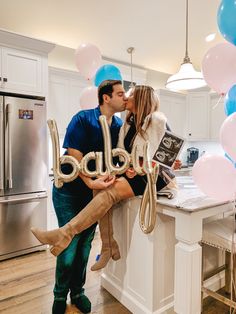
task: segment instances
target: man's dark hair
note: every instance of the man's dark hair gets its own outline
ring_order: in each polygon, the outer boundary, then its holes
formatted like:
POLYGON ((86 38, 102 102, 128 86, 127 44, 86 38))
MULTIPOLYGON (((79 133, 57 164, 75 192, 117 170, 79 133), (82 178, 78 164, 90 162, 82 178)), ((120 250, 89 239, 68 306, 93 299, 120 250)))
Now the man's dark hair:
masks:
POLYGON ((112 97, 113 87, 115 85, 122 85, 122 82, 119 80, 105 80, 99 85, 98 90, 98 95, 99 105, 100 107, 103 103, 103 95, 105 94, 111 97, 112 97))

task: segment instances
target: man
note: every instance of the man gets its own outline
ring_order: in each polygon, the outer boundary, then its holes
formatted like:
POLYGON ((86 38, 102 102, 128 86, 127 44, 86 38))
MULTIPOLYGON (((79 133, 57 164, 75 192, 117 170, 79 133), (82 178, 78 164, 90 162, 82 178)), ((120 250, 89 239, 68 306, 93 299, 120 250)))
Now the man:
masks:
MULTIPOLYGON (((66 154, 70 155, 76 158, 80 161, 84 155, 92 151, 104 151, 102 131, 99 121, 99 117, 101 114, 106 116, 110 128, 112 144, 112 148, 116 147, 118 139, 119 130, 122 124, 122 120, 114 115, 114 113, 124 111, 126 102, 125 92, 121 82, 116 80, 108 80, 101 83, 98 89, 99 106, 94 109, 81 111, 74 116, 68 126, 64 141, 63 147, 67 149, 66 154)), ((88 298, 84 294, 84 286, 86 278, 86 268, 91 248, 92 239, 93 241, 96 224, 95 224, 75 237, 67 249, 61 254, 57 258, 54 293, 54 301, 52 311, 53 314, 64 314, 66 309, 66 301, 68 292, 70 291, 71 302, 83 313, 87 313, 91 312, 91 304, 88 298)), ((94 180, 81 174, 77 179, 69 183, 64 184, 62 188, 53 187, 53 202, 58 221, 60 227, 64 225, 89 203, 92 198, 92 190, 104 189, 114 183, 114 180, 104 176, 94 180)), ((71 173, 70 165, 63 165, 61 170, 65 173, 71 173)), ((94 161, 90 161, 89 166, 89 170, 94 170, 95 165, 94 161)))

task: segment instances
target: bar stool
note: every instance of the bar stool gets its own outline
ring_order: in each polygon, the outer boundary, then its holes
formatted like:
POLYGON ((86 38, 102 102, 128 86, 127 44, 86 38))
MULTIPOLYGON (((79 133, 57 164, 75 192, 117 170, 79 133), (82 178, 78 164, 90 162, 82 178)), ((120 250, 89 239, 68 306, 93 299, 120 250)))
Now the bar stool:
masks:
MULTIPOLYGON (((229 216, 229 217, 210 222, 203 225, 203 232, 202 243, 211 246, 215 247, 225 252, 225 265, 221 266, 216 269, 205 275, 202 281, 202 293, 206 293, 208 295, 229 306, 234 309, 236 309, 236 302, 213 291, 205 287, 204 288, 204 284, 205 280, 224 270, 225 270, 225 280, 226 292, 230 293, 231 279, 231 259, 233 231, 235 226, 235 216, 229 216)), ((235 279, 235 268, 232 264, 233 270, 234 281, 235 279)), ((234 233, 234 243, 236 242, 236 233, 234 233)), ((234 244, 234 252, 234 256, 236 251, 236 244, 234 244)), ((203 264, 202 267, 203 270, 203 264)))

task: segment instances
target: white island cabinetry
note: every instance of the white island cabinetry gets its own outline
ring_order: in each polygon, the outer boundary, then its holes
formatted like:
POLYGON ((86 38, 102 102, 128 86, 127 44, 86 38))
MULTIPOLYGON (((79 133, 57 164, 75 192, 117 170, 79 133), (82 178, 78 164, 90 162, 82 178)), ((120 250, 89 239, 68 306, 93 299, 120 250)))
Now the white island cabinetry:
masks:
MULTIPOLYGON (((141 200, 138 196, 119 204, 113 211, 114 236, 120 246, 121 258, 118 262, 110 261, 102 275, 102 286, 106 289, 133 313, 138 314, 201 314, 201 280, 202 250, 199 244, 202 238, 202 234, 204 219, 216 219, 232 211, 232 203, 219 203, 203 195, 194 184, 192 177, 177 177, 179 188, 176 197, 170 200, 160 196, 157 205, 157 221, 153 232, 147 235, 140 230, 138 213, 141 200)), ((223 278, 216 277, 214 281, 209 281, 206 287, 218 289, 222 287, 223 278)), ((218 266, 213 255, 210 260, 218 266)))

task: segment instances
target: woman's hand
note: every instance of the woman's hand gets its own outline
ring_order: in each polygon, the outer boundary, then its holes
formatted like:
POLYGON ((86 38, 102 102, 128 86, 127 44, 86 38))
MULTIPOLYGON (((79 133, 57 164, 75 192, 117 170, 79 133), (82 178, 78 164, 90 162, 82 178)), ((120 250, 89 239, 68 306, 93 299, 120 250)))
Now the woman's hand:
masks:
POLYGON ((135 177, 137 174, 133 168, 128 168, 126 172, 126 176, 131 179, 135 177))
POLYGON ((176 159, 172 167, 174 170, 181 169, 182 165, 182 164, 181 160, 176 159))
POLYGON ((90 185, 90 188, 94 190, 100 190, 105 189, 114 183, 116 177, 111 175, 104 175, 92 181, 90 185))

